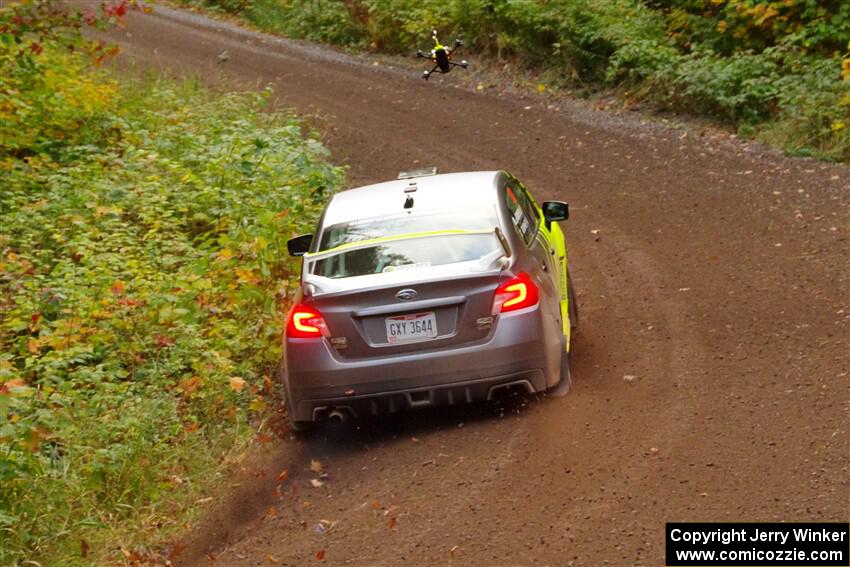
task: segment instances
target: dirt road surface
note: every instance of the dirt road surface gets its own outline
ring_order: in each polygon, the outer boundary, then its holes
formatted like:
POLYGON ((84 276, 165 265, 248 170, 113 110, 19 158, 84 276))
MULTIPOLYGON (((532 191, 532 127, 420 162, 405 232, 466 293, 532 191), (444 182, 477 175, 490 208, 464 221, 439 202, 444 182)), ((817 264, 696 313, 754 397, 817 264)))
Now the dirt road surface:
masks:
POLYGON ((320 565, 400 565, 552 566, 662 565, 666 521, 795 521, 848 519, 848 403, 850 331, 848 227, 850 168, 787 158, 757 148, 598 112, 569 102, 550 109, 537 97, 523 100, 456 88, 455 74, 423 82, 415 71, 374 66, 367 60, 273 38, 160 7, 152 15, 132 14, 127 27, 112 34, 123 47, 122 59, 231 87, 274 85, 278 103, 314 117, 337 162, 349 165, 352 184, 385 180, 412 166, 437 165, 442 172, 509 168, 539 196, 569 201, 573 217, 564 224, 582 312, 573 362, 573 391, 563 399, 508 400, 500 405, 416 413, 364 423, 357 429, 271 444, 258 473, 239 478, 186 539, 180 562, 186 565, 320 565), (318 460, 327 476, 316 489, 310 460, 318 460), (278 494, 277 474, 286 468, 290 474, 278 494))

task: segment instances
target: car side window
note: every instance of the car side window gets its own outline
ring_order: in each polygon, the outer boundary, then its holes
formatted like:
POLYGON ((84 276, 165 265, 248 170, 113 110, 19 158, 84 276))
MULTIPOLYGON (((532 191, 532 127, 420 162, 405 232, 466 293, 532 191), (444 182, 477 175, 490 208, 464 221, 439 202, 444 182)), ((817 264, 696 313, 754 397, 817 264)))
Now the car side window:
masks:
POLYGON ((506 203, 515 226, 526 243, 530 244, 536 233, 538 225, 538 221, 536 209, 528 196, 522 187, 517 184, 512 183, 506 186, 506 203))

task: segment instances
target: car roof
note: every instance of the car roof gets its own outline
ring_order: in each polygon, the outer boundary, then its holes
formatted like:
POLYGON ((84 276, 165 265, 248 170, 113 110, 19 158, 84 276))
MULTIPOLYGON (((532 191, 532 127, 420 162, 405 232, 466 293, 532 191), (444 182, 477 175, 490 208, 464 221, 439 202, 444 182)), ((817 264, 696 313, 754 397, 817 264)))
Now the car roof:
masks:
POLYGON ((325 212, 323 223, 325 227, 360 219, 384 216, 403 212, 406 198, 409 194, 415 200, 412 209, 414 213, 443 210, 449 207, 456 210, 492 209, 496 196, 495 191, 501 171, 486 171, 443 174, 390 181, 356 188, 340 192, 334 195, 325 212), (416 186, 416 191, 408 193, 404 190, 416 186))

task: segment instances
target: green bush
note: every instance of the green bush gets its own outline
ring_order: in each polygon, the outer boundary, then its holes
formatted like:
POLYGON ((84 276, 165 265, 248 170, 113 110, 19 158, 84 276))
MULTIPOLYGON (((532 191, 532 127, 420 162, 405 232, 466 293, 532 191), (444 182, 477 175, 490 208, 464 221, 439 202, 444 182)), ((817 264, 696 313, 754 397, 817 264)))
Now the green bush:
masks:
POLYGON ((286 252, 286 239, 311 227, 327 195, 343 183, 342 171, 328 164, 328 151, 289 114, 264 112, 268 93, 213 95, 191 84, 179 86, 165 81, 116 79, 88 68, 83 56, 48 40, 30 53, 26 68, 3 52, 0 62, 15 78, 0 90, 1 123, 13 125, 0 140, 0 520, 0 564, 11 565, 28 560, 60 565, 117 562, 116 548, 138 555, 140 543, 179 527, 194 502, 272 414, 273 369, 279 357, 284 301, 297 267, 286 252))
POLYGON ((254 0, 252 8, 244 12, 252 22, 262 28, 289 36, 338 45, 360 46, 363 38, 362 31, 353 19, 345 4, 336 0, 254 0))

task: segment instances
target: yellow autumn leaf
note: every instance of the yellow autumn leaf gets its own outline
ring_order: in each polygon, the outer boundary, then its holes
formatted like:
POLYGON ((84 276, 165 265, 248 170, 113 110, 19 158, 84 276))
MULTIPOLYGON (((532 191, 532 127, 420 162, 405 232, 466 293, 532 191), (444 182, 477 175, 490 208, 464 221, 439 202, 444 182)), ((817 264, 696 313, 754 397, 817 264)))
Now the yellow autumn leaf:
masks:
POLYGON ((266 406, 265 402, 262 398, 256 397, 250 402, 249 407, 250 411, 261 412, 264 410, 266 406))
POLYGON ((256 274, 253 269, 249 268, 244 269, 237 269, 235 273, 239 282, 244 283, 250 283, 254 282, 258 279, 256 274))
POLYGON ((236 392, 241 392, 244 388, 245 384, 245 380, 240 377, 234 376, 229 378, 229 385, 232 390, 236 392))
POLYGON ((545 84, 541 83, 538 83, 536 87, 537 91, 542 94, 543 93, 545 92, 546 88, 545 84))

